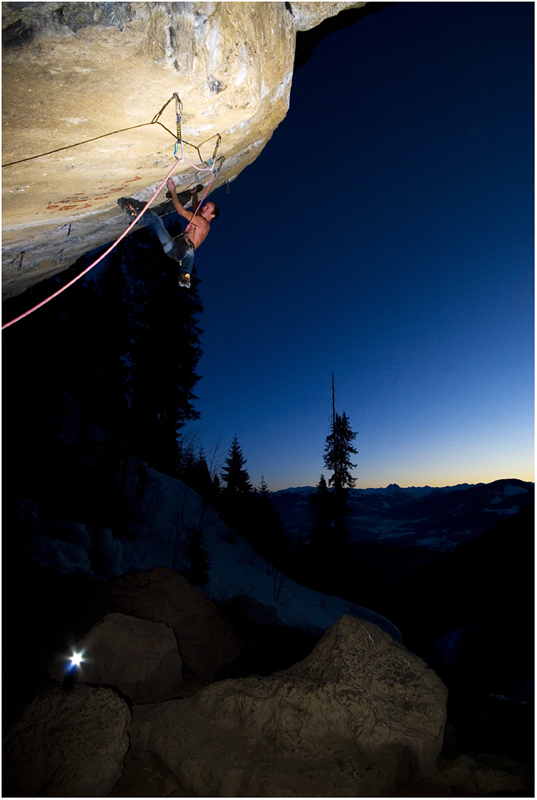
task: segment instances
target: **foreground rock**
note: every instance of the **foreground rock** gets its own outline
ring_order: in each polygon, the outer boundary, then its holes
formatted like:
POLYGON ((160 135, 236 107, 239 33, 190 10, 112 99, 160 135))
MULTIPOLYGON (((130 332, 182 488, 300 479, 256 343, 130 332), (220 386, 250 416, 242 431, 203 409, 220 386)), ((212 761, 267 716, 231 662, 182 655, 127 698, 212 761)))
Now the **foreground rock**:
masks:
POLYGON ((7 735, 4 741, 3 776, 3 796, 106 796, 118 780, 129 745, 127 730, 130 713, 127 703, 109 689, 82 686, 69 691, 54 689, 36 698, 25 711, 21 719, 7 735))
MULTIPOLYGON (((84 660, 76 672, 77 681, 94 685, 109 685, 116 688, 134 703, 158 702, 181 695, 182 679, 182 663, 173 630, 163 623, 152 622, 113 612, 100 620, 76 646, 76 651, 84 654, 84 660)), ((52 677, 61 682, 65 677, 66 658, 61 656, 53 662, 49 671, 52 677)))
POLYGON ((134 708, 130 734, 133 746, 158 754, 180 782, 199 796, 388 796, 412 778, 432 772, 441 749, 445 724, 447 691, 438 677, 420 660, 371 623, 343 616, 326 634, 310 656, 289 669, 265 678, 253 677, 216 683, 190 698, 134 708))
POLYGON ((128 574, 108 583, 99 590, 98 599, 102 613, 116 611, 154 622, 164 623, 173 629, 184 664, 195 675, 205 681, 211 681, 220 670, 235 660, 240 653, 241 643, 230 623, 221 616, 215 604, 193 586, 182 576, 167 567, 156 567, 148 571, 128 574))
POLYGON ((107 796, 114 797, 188 797, 192 794, 181 785, 173 774, 156 754, 131 747, 126 757, 121 777, 107 796))

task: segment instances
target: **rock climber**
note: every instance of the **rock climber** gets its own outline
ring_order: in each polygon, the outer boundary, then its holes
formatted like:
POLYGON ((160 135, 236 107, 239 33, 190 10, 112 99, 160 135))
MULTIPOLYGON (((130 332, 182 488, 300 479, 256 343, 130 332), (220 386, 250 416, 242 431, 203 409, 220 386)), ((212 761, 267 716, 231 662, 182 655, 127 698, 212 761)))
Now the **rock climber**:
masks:
MULTIPOLYGON (((214 202, 208 201, 199 209, 197 193, 203 188, 199 185, 189 191, 192 202, 192 211, 186 210, 181 201, 188 202, 188 194, 184 191, 179 199, 173 179, 169 177, 167 185, 173 206, 179 215, 188 220, 188 224, 183 232, 173 238, 169 233, 159 215, 153 211, 146 211, 142 220, 146 223, 147 227, 157 235, 166 255, 175 260, 179 263, 179 286, 190 289, 191 283, 191 275, 194 264, 194 253, 208 235, 211 221, 219 216, 219 210, 214 202)), ((133 198, 118 198, 117 203, 127 214, 132 219, 136 217, 145 204, 133 198)), ((167 210, 168 202, 159 209, 167 210)))

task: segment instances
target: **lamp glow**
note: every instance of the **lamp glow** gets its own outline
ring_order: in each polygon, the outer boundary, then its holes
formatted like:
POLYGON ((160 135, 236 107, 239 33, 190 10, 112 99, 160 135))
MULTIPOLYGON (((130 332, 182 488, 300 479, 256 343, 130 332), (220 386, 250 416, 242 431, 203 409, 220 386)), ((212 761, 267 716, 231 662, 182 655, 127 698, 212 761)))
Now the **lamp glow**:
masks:
POLYGON ((80 666, 83 660, 83 652, 78 653, 74 652, 70 659, 69 669, 75 669, 80 666))

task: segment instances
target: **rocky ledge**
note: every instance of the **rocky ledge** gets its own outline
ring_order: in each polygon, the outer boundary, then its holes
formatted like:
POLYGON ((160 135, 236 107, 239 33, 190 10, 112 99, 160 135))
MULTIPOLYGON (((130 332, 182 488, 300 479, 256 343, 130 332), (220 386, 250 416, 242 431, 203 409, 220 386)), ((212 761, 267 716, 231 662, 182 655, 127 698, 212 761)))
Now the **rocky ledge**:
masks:
POLYGON ((212 190, 234 179, 259 155, 288 111, 297 33, 308 30, 343 10, 367 5, 353 2, 139 3, 3 3, 3 292, 6 299, 69 267, 79 256, 115 239, 125 230, 125 218, 115 203, 122 194, 148 200, 175 163, 174 178, 182 189, 199 182, 207 186, 212 176, 206 169, 221 136, 216 162, 223 155, 212 190), (176 111, 174 93, 182 102, 181 124, 184 147, 175 159, 176 111))

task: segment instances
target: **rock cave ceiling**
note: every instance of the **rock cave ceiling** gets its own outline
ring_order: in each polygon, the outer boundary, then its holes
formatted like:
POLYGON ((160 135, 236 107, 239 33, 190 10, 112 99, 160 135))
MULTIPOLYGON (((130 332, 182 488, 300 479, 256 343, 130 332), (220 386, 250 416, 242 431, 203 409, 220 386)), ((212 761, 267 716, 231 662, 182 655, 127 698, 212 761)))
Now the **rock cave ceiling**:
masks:
MULTIPOLYGON (((196 171, 191 164, 205 169, 220 133, 219 157, 223 155, 212 189, 234 180, 259 155, 287 113, 294 69, 306 62, 322 36, 390 3, 338 2, 279 2, 39 3, 3 3, 3 117, 2 200, 3 296, 5 300, 70 267, 80 256, 119 237, 125 231, 125 218, 115 201, 126 194, 147 202, 173 165, 176 127, 174 92, 181 98, 185 162, 179 158, 173 174, 180 188, 210 181, 211 172, 196 171)), ((164 198, 165 186, 156 201, 164 198)))

